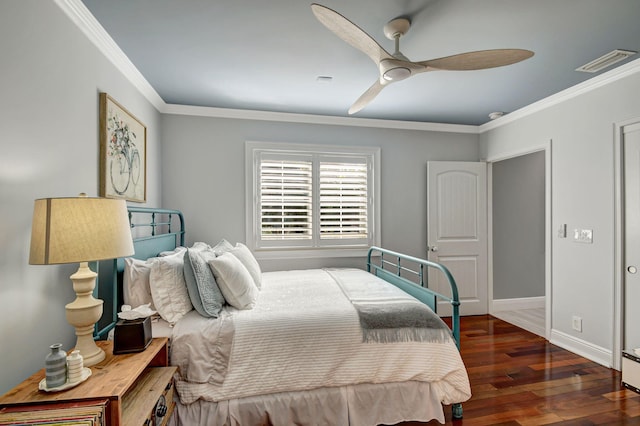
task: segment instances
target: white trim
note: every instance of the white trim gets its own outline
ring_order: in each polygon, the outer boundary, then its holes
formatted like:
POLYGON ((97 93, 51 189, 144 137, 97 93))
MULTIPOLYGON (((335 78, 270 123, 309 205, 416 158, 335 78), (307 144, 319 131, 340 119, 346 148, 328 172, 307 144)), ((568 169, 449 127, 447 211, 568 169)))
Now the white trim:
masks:
POLYGON ((367 256, 369 249, 367 248, 328 248, 326 249, 299 249, 277 250, 256 250, 252 249, 252 253, 257 260, 273 260, 306 259, 313 259, 318 258, 322 259, 337 258, 342 258, 357 257, 361 258, 367 256))
POLYGON ((519 317, 515 315, 510 315, 514 312, 510 311, 504 311, 494 314, 493 316, 499 319, 518 327, 531 333, 546 339, 544 335, 544 326, 537 323, 526 318, 519 317))
POLYGON ((633 74, 640 72, 640 59, 635 60, 566 89, 542 99, 492 121, 486 123, 479 126, 479 133, 483 133, 548 108, 583 94, 602 87, 616 81, 633 74))
POLYGON ((505 299, 499 299, 493 300, 493 308, 490 313, 493 315, 500 312, 528 309, 541 309, 545 308, 545 296, 538 296, 536 297, 517 298, 505 299))
POLYGON ((625 124, 617 123, 614 126, 614 248, 614 272, 613 305, 613 318, 612 367, 617 370, 621 371, 621 362, 624 326, 623 325, 624 320, 623 305, 624 300, 623 289, 624 248, 623 213, 623 175, 624 171, 622 165, 622 142, 623 144, 622 132, 625 124))
POLYGON ((546 299, 543 295, 539 297, 518 298, 508 299, 503 299, 493 300, 491 306, 492 306, 490 314, 497 318, 510 323, 537 335, 546 338, 545 324, 540 324, 536 321, 532 321, 527 315, 518 315, 518 311, 534 309, 545 309, 546 299))
POLYGON ((166 104, 155 90, 119 47, 107 32, 96 19, 82 2, 81 0, 53 0, 62 10, 88 38, 106 57, 141 93, 158 111, 163 112, 166 104))
POLYGON ((553 277, 552 273, 553 265, 553 243, 554 227, 552 221, 552 213, 553 209, 552 202, 552 160, 553 162, 552 151, 553 141, 550 139, 546 145, 545 152, 545 233, 546 234, 545 241, 545 295, 546 299, 545 310, 545 337, 549 339, 551 334, 553 315, 552 309, 553 305, 552 303, 553 299, 552 293, 553 287, 553 277))
POLYGON ((547 142, 532 146, 498 153, 483 160, 489 163, 501 161, 510 159, 545 150, 550 147, 550 142, 547 142))
POLYGON ((612 352, 604 348, 554 329, 551 332, 551 337, 550 342, 565 349, 602 365, 611 369, 612 352))
POLYGON ((494 305, 493 282, 494 278, 493 257, 493 163, 487 161, 487 204, 486 202, 487 208, 487 303, 488 313, 491 314, 494 310, 494 305))
POLYGON ((225 118, 297 123, 330 125, 377 128, 412 130, 459 133, 478 134, 478 126, 466 125, 420 122, 359 118, 328 116, 308 114, 290 113, 237 109, 178 105, 168 104, 163 112, 168 114, 225 118))

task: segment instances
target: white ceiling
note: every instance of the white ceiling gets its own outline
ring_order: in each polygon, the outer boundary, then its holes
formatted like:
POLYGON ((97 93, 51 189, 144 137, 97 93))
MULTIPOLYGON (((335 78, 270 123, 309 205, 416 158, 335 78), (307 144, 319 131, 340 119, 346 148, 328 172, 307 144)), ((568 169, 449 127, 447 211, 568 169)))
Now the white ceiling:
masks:
MULTIPOLYGON (((346 116, 350 106, 378 77, 377 67, 365 54, 347 44, 317 21, 308 2, 296 0, 81 0, 166 103, 224 108, 340 116, 346 116), (332 76, 331 83, 318 83, 317 76, 332 76)), ((395 46, 383 34, 383 24, 398 16, 408 16, 412 22, 411 30, 400 41, 401 51, 412 61, 427 60, 469 51, 500 48, 520 48, 535 51, 534 57, 515 65, 479 71, 440 71, 420 74, 386 87, 376 99, 353 117, 443 123, 479 125, 489 121, 488 114, 495 111, 511 112, 598 75, 576 72, 576 68, 615 49, 640 50, 640 0, 349 0, 317 0, 350 19, 392 54, 395 46)), ((636 55, 601 73, 640 57, 636 55)))

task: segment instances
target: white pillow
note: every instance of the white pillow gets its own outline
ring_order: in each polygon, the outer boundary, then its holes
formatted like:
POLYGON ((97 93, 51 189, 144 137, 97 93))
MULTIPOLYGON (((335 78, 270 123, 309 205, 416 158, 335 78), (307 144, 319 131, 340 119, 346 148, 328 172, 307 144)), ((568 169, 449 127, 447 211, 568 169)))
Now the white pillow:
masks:
POLYGON ((235 247, 228 251, 239 259, 246 268, 251 275, 257 288, 261 290, 262 274, 261 269, 257 261, 252 253, 248 248, 248 247, 241 243, 237 243, 235 247))
POLYGON ((155 309, 163 319, 172 324, 174 324, 187 313, 193 309, 187 289, 183 271, 184 259, 184 253, 177 253, 173 255, 150 259, 151 266, 150 279, 150 285, 151 293, 155 309))
POLYGON ((151 264, 146 261, 129 257, 124 259, 125 265, 123 277, 123 298, 124 304, 129 305, 133 308, 146 304, 152 304, 151 309, 156 310, 153 306, 153 302, 151 293, 149 280, 151 268, 151 264))
POLYGON ((213 247, 212 248, 216 256, 220 256, 224 253, 233 249, 233 245, 231 243, 224 239, 222 239, 213 247))
POLYGON ((191 247, 191 248, 199 250, 211 249, 211 247, 209 244, 202 242, 194 242, 194 243, 191 247))
POLYGON ((178 246, 173 250, 160 252, 158 255, 160 257, 169 256, 171 255, 180 253, 184 254, 184 253, 187 249, 186 247, 182 246, 178 246))
POLYGON ((249 272, 240 261, 235 256, 228 252, 208 261, 208 263, 215 277, 217 283, 227 303, 238 309, 252 309, 255 305, 259 292, 249 272))

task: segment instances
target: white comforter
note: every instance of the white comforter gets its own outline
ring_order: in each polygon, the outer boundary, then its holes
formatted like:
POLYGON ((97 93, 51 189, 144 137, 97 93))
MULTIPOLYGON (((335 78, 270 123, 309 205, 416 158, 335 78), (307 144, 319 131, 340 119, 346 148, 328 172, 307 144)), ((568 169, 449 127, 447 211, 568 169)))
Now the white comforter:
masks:
MULTIPOLYGON (((470 387, 466 370, 452 338, 440 343, 415 341, 388 343, 364 343, 357 311, 343 290, 351 281, 357 289, 365 282, 372 287, 372 300, 379 300, 382 294, 393 299, 416 300, 371 274, 357 269, 285 271, 264 273, 260 296, 254 309, 241 311, 227 306, 220 319, 205 319, 193 311, 177 323, 173 331, 170 362, 180 368, 176 386, 182 404, 188 404, 200 398, 209 401, 220 401, 251 396, 364 383, 385 383, 409 381, 431 382, 440 402, 448 404, 466 401, 470 396, 470 387), (340 286, 333 276, 339 276, 340 286)), ((355 290, 359 301, 366 299, 367 295, 355 290)))

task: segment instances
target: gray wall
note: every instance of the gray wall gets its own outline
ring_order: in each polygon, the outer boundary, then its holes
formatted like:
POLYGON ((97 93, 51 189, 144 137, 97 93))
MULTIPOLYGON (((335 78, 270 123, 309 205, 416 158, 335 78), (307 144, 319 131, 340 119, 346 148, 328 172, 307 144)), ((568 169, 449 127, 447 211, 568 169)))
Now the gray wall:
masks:
POLYGON ((98 136, 98 94, 102 91, 108 92, 148 126, 148 179, 147 198, 150 205, 161 204, 159 160, 160 156, 159 129, 160 114, 151 105, 88 40, 54 2, 37 0, 2 0, 0 7, 0 94, 0 248, 0 343, 0 395, 43 367, 49 345, 60 341, 66 349, 75 344, 74 329, 66 322, 64 306, 75 298, 69 276, 77 269, 77 265, 51 266, 29 266, 28 261, 31 222, 34 198, 72 196, 84 191, 90 196, 98 196, 99 141, 98 136))
MULTIPOLYGON (((426 163, 431 160, 478 161, 477 135, 408 130, 399 130, 359 127, 305 124, 238 119, 230 119, 176 115, 164 115, 162 124, 163 144, 163 199, 166 207, 176 207, 182 209, 188 225, 187 238, 191 244, 195 238, 213 244, 223 237, 232 242, 245 241, 245 169, 244 164, 245 140, 310 144, 381 146, 382 212, 382 246, 424 258, 426 243, 426 163)), ((364 259, 332 259, 306 260, 260 261, 263 270, 286 269, 323 266, 364 266, 364 259)))
POLYGON ((492 163, 493 256, 493 299, 506 299, 545 296, 545 155, 543 151, 492 163))
POLYGON ((552 337, 575 339, 589 345, 591 349, 604 355, 613 350, 614 309, 614 228, 615 224, 614 197, 614 124, 640 116, 640 73, 636 72, 608 84, 481 134, 481 158, 503 158, 514 152, 524 152, 552 140, 552 189, 552 266, 552 337), (563 239, 557 238, 556 231, 561 224, 567 224, 570 232, 575 228, 593 229, 593 244, 574 243, 570 238, 563 239), (583 332, 574 331, 571 326, 573 314, 583 318, 583 332))

